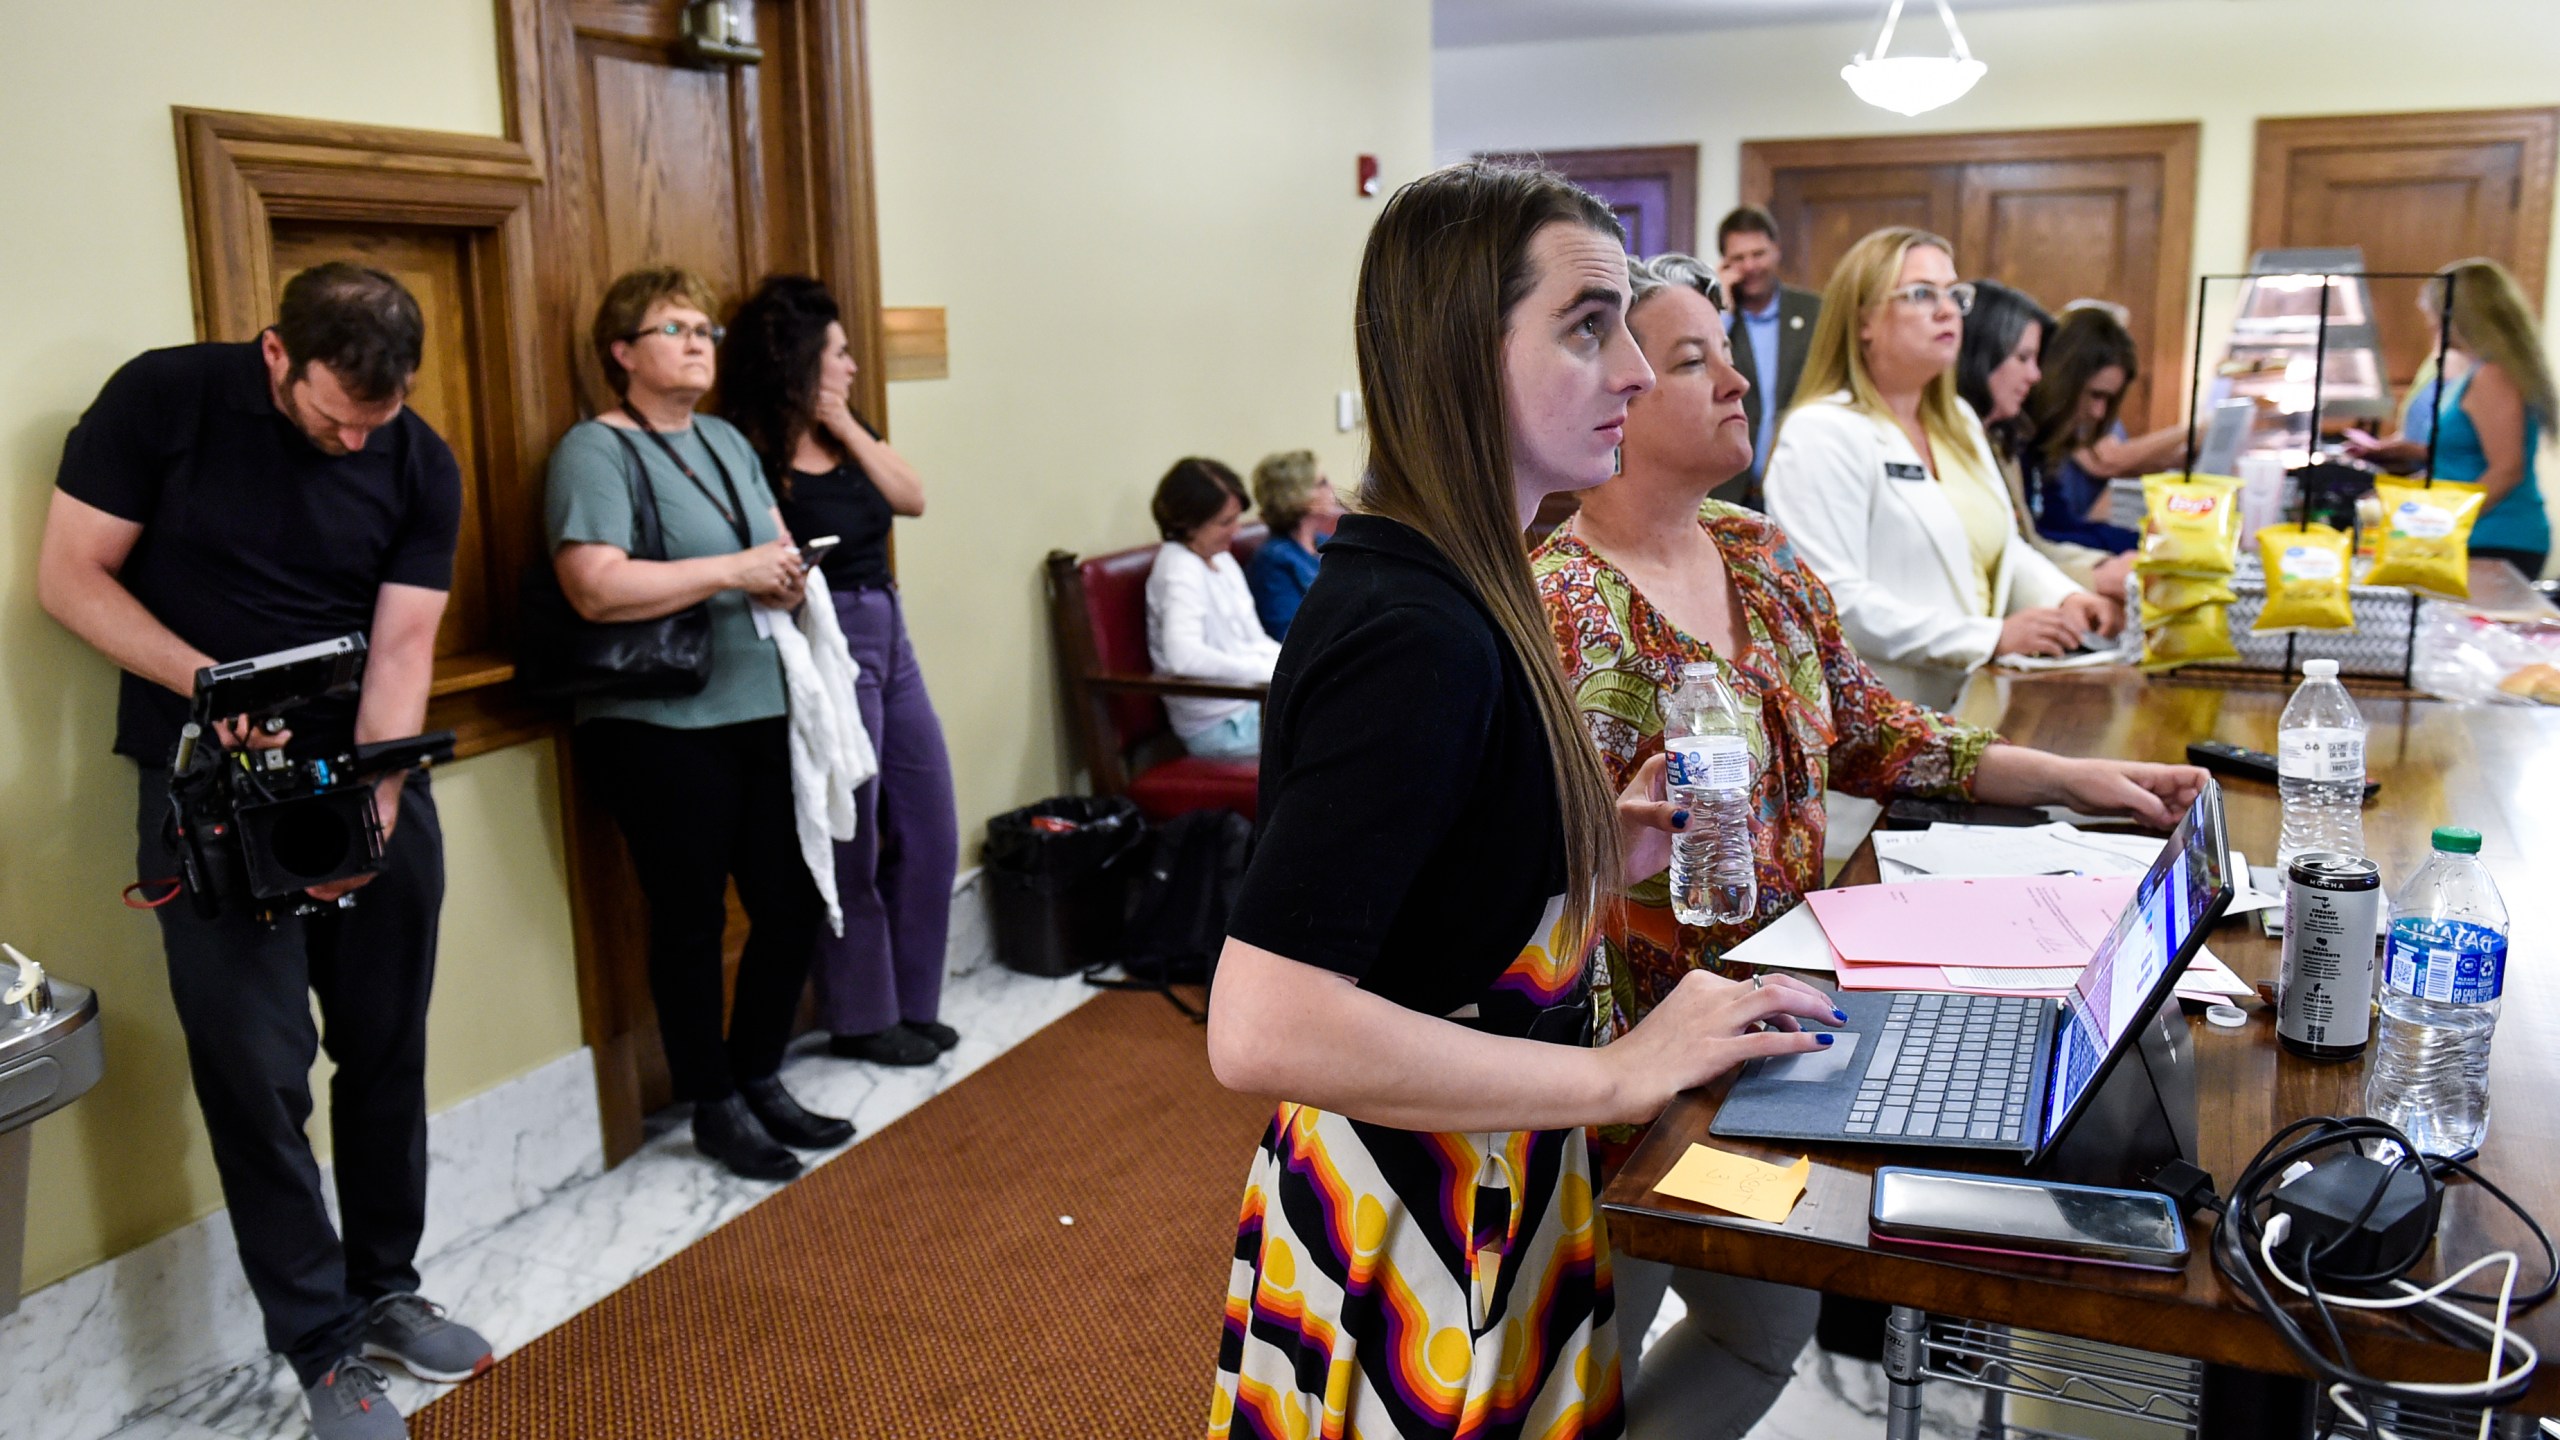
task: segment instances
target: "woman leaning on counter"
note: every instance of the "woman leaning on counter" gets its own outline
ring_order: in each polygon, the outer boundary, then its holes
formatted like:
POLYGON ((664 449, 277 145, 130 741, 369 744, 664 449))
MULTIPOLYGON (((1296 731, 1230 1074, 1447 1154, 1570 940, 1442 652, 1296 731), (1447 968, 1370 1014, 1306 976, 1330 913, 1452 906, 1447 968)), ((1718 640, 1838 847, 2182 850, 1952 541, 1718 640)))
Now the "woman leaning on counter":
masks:
MULTIPOLYGON (((1826 785, 1865 797, 1940 796, 2014 804, 2065 804, 2089 814, 2125 814, 2166 829, 2202 787, 2196 768, 2065 757, 2015 745, 1889 693, 1846 641, 1824 582, 1808 571, 1780 523, 1707 495, 1750 465, 1751 436, 1711 269, 1691 257, 1670 255, 1632 265, 1632 332, 1657 381, 1628 405, 1620 475, 1583 495, 1580 509, 1532 555, 1532 569, 1575 700, 1613 784, 1625 785, 1662 750, 1662 712, 1685 664, 1713 663, 1752 721, 1758 918, 1746 925, 1693 929, 1676 923, 1662 872, 1633 886, 1603 928, 1603 1039, 1641 1020, 1693 970, 1719 968, 1722 954, 1822 883, 1826 785)), ((1614 1264, 1630 1435, 1739 1436, 1775 1397, 1815 1320, 1811 1292, 1618 1257, 1614 1264), (1667 1285, 1679 1287, 1690 1315, 1647 1355, 1636 1355, 1667 1285)), ((1598 1153, 1605 1162, 1625 1154, 1606 1135, 1598 1153)))
POLYGON ((621 401, 615 410, 571 428, 552 454, 547 479, 547 531, 564 595, 591 622, 650 620, 708 602, 713 626, 713 673, 702 692, 674 699, 585 698, 576 707, 581 764, 625 836, 649 909, 649 979, 672 1081, 680 1098, 694 1102, 693 1135, 701 1152, 747 1178, 788 1179, 802 1167, 785 1146, 827 1149, 851 1137, 851 1124, 803 1110, 777 1077, 825 911, 796 839, 784 685, 776 647, 757 630, 750 602, 795 605, 803 592, 802 567, 751 445, 728 423, 693 409, 715 385, 714 299, 706 283, 688 271, 659 267, 620 276, 601 301, 591 332, 596 354, 621 401), (751 924, 724 1036, 722 954, 726 886, 733 876, 751 924), (633 470, 645 472, 660 512, 667 559, 634 559, 633 470))
POLYGON ((1953 374, 1972 288, 1957 281, 1951 245, 1926 231, 1894 226, 1861 238, 1842 258, 1828 283, 1794 407, 1781 423, 1766 479, 1767 507, 1835 597, 1847 638, 1896 695, 1936 707, 1952 703, 1969 672, 2003 653, 2059 655, 2077 647, 2085 631, 2114 632, 2117 616, 2024 541, 1979 422, 1957 397, 1953 374))

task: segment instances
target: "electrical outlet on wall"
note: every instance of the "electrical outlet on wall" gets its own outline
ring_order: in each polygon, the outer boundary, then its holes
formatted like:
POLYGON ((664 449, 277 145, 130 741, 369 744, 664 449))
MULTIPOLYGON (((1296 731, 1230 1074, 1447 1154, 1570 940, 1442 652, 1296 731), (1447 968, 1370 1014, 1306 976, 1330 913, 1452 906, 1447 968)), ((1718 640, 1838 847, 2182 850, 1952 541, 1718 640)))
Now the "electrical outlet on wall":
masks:
POLYGON ((1358 428, 1364 423, 1365 417, 1358 392, 1351 390, 1337 391, 1335 421, 1337 432, 1348 433, 1358 428))

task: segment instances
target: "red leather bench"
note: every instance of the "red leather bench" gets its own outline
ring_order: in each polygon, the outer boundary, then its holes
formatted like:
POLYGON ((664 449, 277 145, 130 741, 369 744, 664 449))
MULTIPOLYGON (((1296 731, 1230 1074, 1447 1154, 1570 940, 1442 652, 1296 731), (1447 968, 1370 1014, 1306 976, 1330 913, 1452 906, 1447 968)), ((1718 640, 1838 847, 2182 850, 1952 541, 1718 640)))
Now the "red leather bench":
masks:
MULTIPOLYGON (((1250 819, 1256 815, 1258 764, 1255 760, 1198 758, 1183 751, 1169 724, 1162 701, 1167 695, 1264 700, 1268 687, 1155 673, 1148 650, 1145 589, 1159 546, 1149 545, 1088 558, 1053 550, 1046 561, 1048 595, 1071 729, 1097 795, 1127 794, 1154 821, 1205 807, 1231 809, 1250 819)), ((1254 524, 1242 530, 1230 551, 1241 565, 1258 549, 1268 531, 1254 524)))

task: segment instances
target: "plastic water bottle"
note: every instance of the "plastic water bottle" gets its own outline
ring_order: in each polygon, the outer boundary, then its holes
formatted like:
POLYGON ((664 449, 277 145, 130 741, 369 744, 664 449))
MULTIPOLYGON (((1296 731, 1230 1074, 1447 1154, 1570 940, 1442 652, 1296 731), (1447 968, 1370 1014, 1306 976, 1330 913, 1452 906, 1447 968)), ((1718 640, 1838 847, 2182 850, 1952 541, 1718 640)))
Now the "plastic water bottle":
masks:
POLYGON ((1673 911, 1681 923, 1697 926, 1744 923, 1755 917, 1757 906, 1756 871, 1752 832, 1754 766, 1744 711, 1711 662, 1684 665, 1669 704, 1664 733, 1669 763, 1668 790, 1674 805, 1690 812, 1686 827, 1675 836, 1669 878, 1673 911))
POLYGON ((2282 813, 2277 860, 2280 869, 2302 852, 2323 851, 2361 857, 2365 855, 2361 816, 2363 798, 2365 722, 2337 676, 2335 659, 2314 659, 2303 662, 2304 680, 2283 711, 2279 724, 2278 765, 2282 813))
POLYGON ((2499 1014, 2508 947, 2508 915, 2496 887, 2477 857, 2482 837, 2472 829, 2442 826, 2433 835, 2434 854, 2395 899, 2388 933, 2385 982, 2376 1056, 2366 1089, 2366 1110, 2404 1131, 2423 1154, 2458 1156, 2478 1145, 2488 1120, 2488 1067, 2492 1036, 2499 1014))

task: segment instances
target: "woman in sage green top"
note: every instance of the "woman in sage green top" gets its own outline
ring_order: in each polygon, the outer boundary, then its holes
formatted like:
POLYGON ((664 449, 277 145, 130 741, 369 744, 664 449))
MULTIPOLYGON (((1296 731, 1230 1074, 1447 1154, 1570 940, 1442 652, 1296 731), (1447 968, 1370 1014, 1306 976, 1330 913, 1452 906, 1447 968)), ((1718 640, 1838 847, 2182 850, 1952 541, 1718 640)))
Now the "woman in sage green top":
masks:
POLYGON ((803 563, 777 513, 755 452, 733 426, 693 409, 712 386, 718 338, 708 286, 687 271, 654 268, 622 276, 605 295, 593 327, 595 350, 623 403, 613 412, 574 427, 555 449, 547 477, 547 532, 562 590, 583 617, 598 622, 654 619, 706 602, 713 617, 713 674, 700 694, 672 699, 588 699, 577 707, 579 758, 624 834, 649 907, 649 977, 669 1069, 678 1097, 694 1102, 693 1137, 705 1155, 750 1178, 789 1179, 801 1166, 786 1147, 828 1149, 852 1137, 849 1122, 806 1112, 783 1088, 777 1074, 807 975, 824 907, 796 841, 784 688, 776 648, 757 629, 752 604, 797 605, 803 588, 803 563), (722 954, 726 886, 733 877, 751 924, 723 1036, 722 954), (667 559, 634 559, 633 468, 645 471, 661 517, 667 559))

